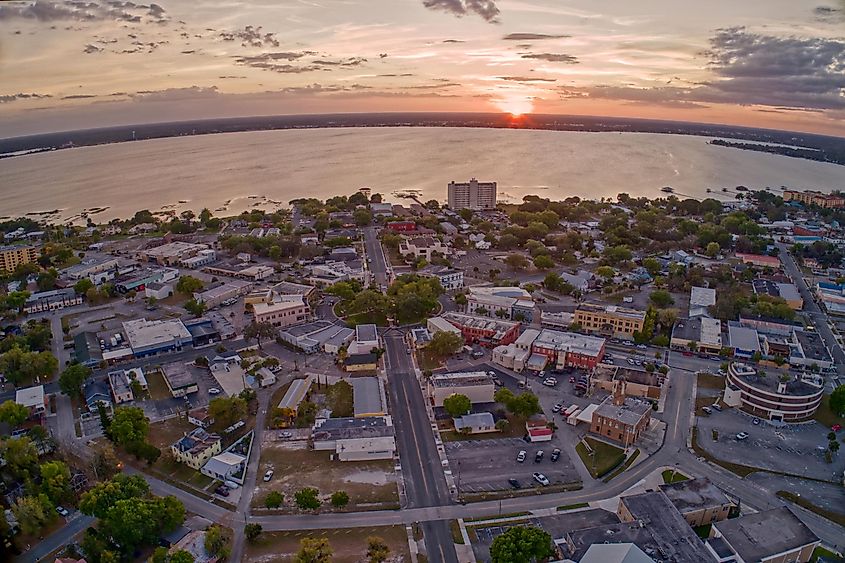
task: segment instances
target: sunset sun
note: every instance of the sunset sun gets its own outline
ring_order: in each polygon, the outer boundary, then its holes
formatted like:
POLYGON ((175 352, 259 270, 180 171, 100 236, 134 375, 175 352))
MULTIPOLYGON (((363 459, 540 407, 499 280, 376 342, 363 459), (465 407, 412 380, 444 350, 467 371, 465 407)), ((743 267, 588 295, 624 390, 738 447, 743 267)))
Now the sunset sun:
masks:
POLYGON ((494 100, 494 104, 505 113, 508 113, 514 117, 518 117, 533 111, 533 102, 530 98, 524 97, 511 97, 494 100))

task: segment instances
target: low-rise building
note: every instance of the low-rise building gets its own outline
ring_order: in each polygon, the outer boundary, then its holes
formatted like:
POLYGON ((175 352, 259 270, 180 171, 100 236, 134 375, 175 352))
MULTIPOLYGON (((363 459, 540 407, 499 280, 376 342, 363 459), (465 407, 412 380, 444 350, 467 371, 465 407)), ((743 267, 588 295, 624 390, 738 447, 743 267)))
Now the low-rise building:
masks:
POLYGON ((780 422, 798 422, 811 419, 820 405, 824 389, 823 380, 820 376, 809 374, 796 378, 786 374, 779 378, 776 374, 764 375, 749 365, 733 361, 728 367, 723 401, 729 406, 738 407, 760 418, 780 422))
POLYGON ((93 275, 104 272, 110 271, 114 271, 118 269, 118 259, 110 257, 89 258, 79 263, 62 270, 61 275, 67 279, 77 281, 85 278, 89 278, 93 275))
POLYGON ((782 198, 786 202, 795 201, 807 205, 815 205, 825 208, 840 208, 845 207, 845 199, 842 195, 829 194, 817 191, 809 190, 802 191, 794 190, 784 190, 782 198))
POLYGON ((662 389, 666 376, 658 371, 648 372, 644 370, 603 364, 599 364, 590 374, 590 384, 593 389, 599 388, 609 392, 613 391, 616 381, 625 381, 625 393, 629 396, 644 398, 656 401, 660 399, 662 389))
POLYGON ((238 298, 249 293, 253 287, 251 283, 240 280, 231 280, 194 294, 194 298, 197 302, 204 303, 208 309, 219 306, 225 301, 238 298))
POLYGON ((236 358, 231 361, 220 361, 211 363, 209 367, 212 375, 224 393, 230 397, 239 395, 247 386, 246 381, 246 373, 236 358))
POLYGON ((214 421, 213 417, 211 417, 208 411, 208 407, 202 407, 200 408, 194 409, 188 412, 187 417, 188 422, 193 425, 204 429, 209 427, 214 421))
POLYGON ((176 280, 179 276, 179 270, 174 268, 145 268, 145 269, 134 271, 121 275, 114 280, 114 287, 118 293, 125 294, 131 291, 139 292, 144 292, 147 284, 158 282, 163 283, 176 280))
POLYGON ((175 460, 179 462, 184 463, 193 469, 198 470, 213 456, 221 452, 222 444, 220 436, 206 432, 203 428, 196 428, 175 442, 171 447, 171 452, 175 460))
POLYGON ((200 251, 208 249, 208 246, 204 244, 196 244, 180 241, 174 241, 158 246, 142 250, 137 253, 137 258, 144 261, 153 262, 165 266, 173 266, 178 264, 183 260, 197 255, 200 251))
POLYGON ((493 415, 488 412, 467 414, 453 419, 454 426, 457 431, 462 433, 473 434, 497 432, 493 415))
POLYGON ((346 327, 340 327, 329 321, 318 320, 307 323, 291 326, 280 330, 278 338, 290 346, 307 354, 313 354, 325 348, 328 353, 336 354, 338 348, 348 342, 354 334, 354 330, 346 327))
POLYGON ((669 345, 674 349, 687 350, 693 349, 718 355, 723 346, 722 339, 721 324, 720 320, 702 316, 688 318, 679 318, 674 325, 669 345))
POLYGON ((311 285, 303 284, 288 281, 284 281, 274 285, 271 289, 275 295, 300 295, 306 302, 310 303, 318 296, 318 292, 317 288, 311 285))
POLYGON ((41 416, 47 412, 47 397, 45 393, 43 384, 29 387, 17 389, 15 393, 15 403, 28 409, 30 417, 41 416))
POLYGON ((301 378, 293 380, 277 407, 283 412, 285 419, 282 423, 284 426, 286 422, 291 422, 296 418, 299 406, 307 397, 310 391, 310 388, 314 380, 314 376, 309 374, 305 378, 301 378))
POLYGON ((432 317, 427 320, 426 325, 427 329, 433 336, 439 332, 448 332, 454 334, 462 334, 461 329, 442 317, 432 317))
POLYGON ((310 266, 310 276, 307 281, 317 287, 325 287, 340 281, 356 280, 362 283, 367 283, 367 275, 363 268, 363 263, 359 260, 345 262, 341 261, 328 261, 323 264, 315 264, 310 266))
POLYGON ((745 359, 750 359, 756 354, 761 353, 761 349, 759 340, 759 336, 756 329, 745 327, 735 321, 729 321, 728 326, 729 346, 733 351, 734 357, 745 359))
POLYGON ((365 461, 383 459, 391 459, 395 456, 396 447, 392 419, 388 416, 373 416, 371 417, 318 419, 315 423, 312 433, 313 448, 318 451, 333 451, 340 461, 365 461))
POLYGON ((548 329, 542 329, 532 344, 531 351, 533 355, 543 356, 550 362, 558 368, 575 367, 585 369, 593 369, 604 357, 605 346, 606 342, 604 338, 548 329))
POLYGON ((303 323, 307 321, 310 317, 310 307, 301 296, 285 296, 285 297, 271 303, 254 303, 253 308, 256 323, 268 323, 277 328, 285 327, 303 323))
POLYGON ((781 267, 781 263, 778 257, 774 256, 763 255, 743 253, 736 253, 736 256, 742 263, 763 268, 771 268, 776 270, 781 267))
POLYGON ((814 549, 820 545, 820 540, 787 506, 744 515, 737 518, 717 522, 713 524, 714 538, 726 544, 731 553, 728 560, 711 547, 711 553, 719 557, 718 561, 729 561, 771 563, 808 563, 812 558, 814 549))
POLYGON ((173 362, 161 366, 160 370, 164 380, 172 396, 176 398, 179 398, 198 391, 198 387, 196 379, 183 362, 173 362))
POLYGON ((658 486, 661 490, 667 496, 674 506, 683 516, 689 525, 693 527, 703 526, 725 520, 737 506, 722 490, 717 487, 707 478, 699 478, 697 479, 690 479, 658 486))
POLYGON ((30 314, 51 311, 60 310, 68 307, 82 304, 83 299, 81 295, 78 295, 73 288, 67 288, 40 292, 36 292, 27 297, 23 309, 25 313, 30 314))
POLYGON ((783 283, 761 278, 757 278, 752 281, 752 287, 755 294, 760 295, 766 295, 783 299, 793 310, 801 310, 803 307, 803 300, 796 286, 790 283, 783 283))
POLYGON ((712 288, 693 286, 690 293, 689 318, 702 317, 710 317, 709 308, 716 304, 716 290, 712 288))
POLYGON ((632 340, 635 332, 641 331, 645 320, 645 312, 615 305, 604 305, 589 303, 578 304, 574 314, 574 322, 581 326, 582 330, 592 333, 599 334, 610 337, 632 340))
POLYGON ((191 269, 200 269, 213 263, 217 258, 216 251, 212 249, 206 249, 200 251, 194 256, 182 259, 180 262, 181 266, 191 269))
POLYGON ((218 454, 210 458, 201 469, 201 473, 214 479, 222 481, 231 480, 242 471, 246 462, 246 457, 233 452, 227 451, 218 454))
POLYGON ((380 341, 376 324, 358 324, 355 328, 355 339, 349 344, 348 349, 349 354, 356 354, 371 353, 375 349, 380 348, 380 341))
POLYGON ((834 363, 833 359, 823 340, 817 333, 800 330, 795 330, 791 336, 791 343, 790 352, 788 357, 790 365, 798 367, 810 367, 815 366, 821 369, 829 369, 833 367, 834 363))
POLYGON ((105 380, 101 378, 90 378, 83 385, 83 393, 86 405, 90 412, 97 412, 100 404, 107 409, 111 409, 113 405, 109 387, 105 380))
POLYGON ((522 288, 510 286, 501 286, 499 287, 470 287, 467 296, 467 313, 488 316, 495 316, 513 320, 519 320, 529 323, 533 321, 534 315, 535 303, 529 292, 522 288))
POLYGON ((127 379, 125 373, 122 371, 113 371, 108 373, 108 379, 115 405, 134 400, 134 394, 131 388, 130 382, 127 379))
POLYGON ((492 361, 498 365, 520 372, 525 368, 532 353, 531 349, 534 342, 539 335, 540 331, 532 328, 528 328, 511 344, 495 347, 492 353, 492 361))
POLYGON ((191 344, 193 340, 192 336, 182 321, 177 319, 149 320, 143 318, 124 322, 122 325, 124 333, 135 357, 140 358, 169 352, 180 351, 186 346, 191 344))
POLYGON ((428 379, 427 386, 429 400, 434 407, 442 407, 444 400, 450 396, 458 394, 467 396, 473 404, 494 402, 495 386, 493 379, 484 371, 475 372, 435 373, 428 379))
POLYGON ((415 237, 406 239, 400 242, 399 247, 399 252, 402 256, 406 257, 410 256, 416 259, 423 258, 430 261, 433 255, 438 254, 442 256, 446 256, 450 253, 450 249, 437 238, 430 236, 424 237, 415 237))
POLYGON ((94 367, 99 365, 103 360, 103 352, 99 344, 99 340, 95 332, 86 331, 75 335, 73 339, 74 343, 74 356, 77 362, 88 367, 94 367))
POLYGON ((460 289, 464 287, 464 275, 462 270, 441 266, 428 265, 417 273, 424 276, 437 278, 444 290, 449 291, 460 289))
POLYGON ((361 352, 347 355, 343 362, 344 370, 348 372, 373 372, 377 370, 379 355, 373 352, 361 352))
POLYGON ((144 294, 147 299, 152 298, 159 300, 165 299, 173 295, 174 291, 174 287, 172 283, 168 282, 163 283, 161 282, 152 282, 145 285, 144 294))
POLYGON ((549 311, 541 311, 541 326, 544 328, 548 328, 568 330, 574 322, 574 313, 570 312, 562 311, 553 312, 549 311))
POLYGON ((354 417, 383 416, 387 414, 387 404, 383 381, 377 377, 354 377, 349 380, 353 389, 353 407, 354 417))
POLYGON ((626 448, 634 444, 648 427, 652 410, 652 403, 645 400, 625 397, 626 385, 624 381, 615 381, 613 393, 598 405, 593 413, 590 432, 621 445, 626 448))
POLYGON ((511 321, 454 312, 447 312, 440 317, 460 330, 466 343, 479 344, 486 347, 492 347, 509 344, 515 341, 519 334, 520 323, 516 321, 511 321))

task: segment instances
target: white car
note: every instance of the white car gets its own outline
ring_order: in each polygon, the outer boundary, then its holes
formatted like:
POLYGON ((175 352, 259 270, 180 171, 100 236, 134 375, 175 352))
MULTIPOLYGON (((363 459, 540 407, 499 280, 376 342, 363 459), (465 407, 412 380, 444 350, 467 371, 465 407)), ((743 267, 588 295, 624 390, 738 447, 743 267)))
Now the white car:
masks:
POLYGON ((559 413, 563 408, 563 404, 559 403, 558 403, 554 405, 552 411, 555 413, 559 413))
POLYGON ((557 380, 553 377, 548 377, 550 378, 546 378, 543 382, 543 385, 551 387, 553 387, 557 384, 557 380))
POLYGON ((634 360, 630 358, 627 359, 628 364, 633 365, 635 364, 634 360))
POLYGON ((69 515, 69 511, 63 507, 61 506, 57 506, 55 511, 63 517, 67 517, 69 515))
POLYGON ((211 395, 217 395, 221 393, 222 392, 219 388, 213 387, 208 389, 208 393, 211 395))
POLYGON ((264 483, 270 481, 273 476, 274 472, 274 470, 272 469, 268 469, 265 473, 263 479, 264 483))
POLYGON ((543 486, 547 486, 550 485, 550 481, 548 479, 544 474, 538 472, 534 472, 536 473, 533 473, 533 478, 539 483, 543 486))
POLYGON ((522 463, 525 461, 527 454, 528 453, 524 450, 520 450, 516 458, 516 462, 522 463))

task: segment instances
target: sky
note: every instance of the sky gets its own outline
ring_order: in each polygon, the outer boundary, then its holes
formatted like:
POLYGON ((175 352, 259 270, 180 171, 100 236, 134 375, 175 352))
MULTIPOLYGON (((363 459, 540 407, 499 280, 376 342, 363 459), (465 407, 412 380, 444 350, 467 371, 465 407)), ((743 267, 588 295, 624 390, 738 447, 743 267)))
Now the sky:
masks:
POLYGON ((463 111, 623 116, 756 126, 845 136, 845 0, 158 0, 153 4, 121 0, 33 0, 0 2, 0 137, 111 125, 234 116, 377 111, 463 111))

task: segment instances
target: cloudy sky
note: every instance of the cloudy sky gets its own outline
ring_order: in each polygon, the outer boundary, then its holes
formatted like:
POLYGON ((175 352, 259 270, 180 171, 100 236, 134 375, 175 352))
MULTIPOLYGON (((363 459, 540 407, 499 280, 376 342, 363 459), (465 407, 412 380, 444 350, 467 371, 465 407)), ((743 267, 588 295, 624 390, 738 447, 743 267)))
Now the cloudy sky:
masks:
POLYGON ((233 0, 156 0, 155 4, 120 0, 40 0, 0 2, 0 136, 128 123, 223 116, 366 111, 491 111, 627 116, 750 125, 845 135, 845 0, 233 0))

